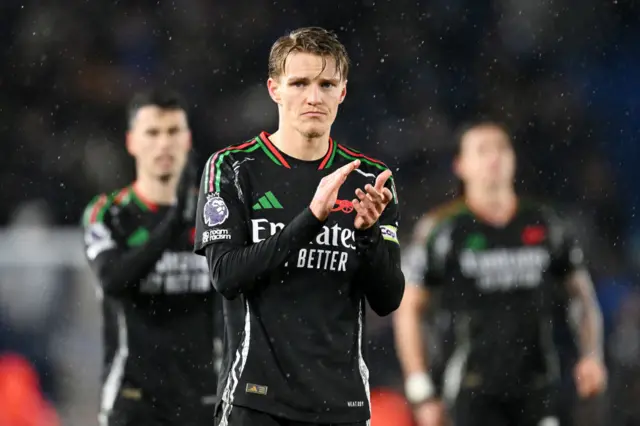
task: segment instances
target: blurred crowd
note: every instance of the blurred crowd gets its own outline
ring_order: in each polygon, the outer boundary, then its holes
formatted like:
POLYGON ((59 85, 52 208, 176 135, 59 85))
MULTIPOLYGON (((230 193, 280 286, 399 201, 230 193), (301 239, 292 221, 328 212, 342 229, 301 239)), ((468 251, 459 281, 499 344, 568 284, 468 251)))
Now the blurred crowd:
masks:
MULTIPOLYGON (((637 100, 640 96, 640 59, 635 50, 640 41, 639 11, 632 2, 549 0, 356 0, 315 2, 251 0, 247 3, 200 0, 162 1, 138 0, 103 2, 74 0, 51 2, 4 0, 0 6, 0 132, 5 154, 0 159, 0 225, 6 226, 0 250, 28 253, 44 245, 55 253, 57 237, 5 239, 17 229, 56 229, 62 226, 77 227, 83 207, 97 193, 122 187, 133 179, 133 165, 124 148, 125 104, 136 90, 155 84, 179 88, 189 100, 195 147, 203 163, 212 151, 276 127, 277 112, 265 89, 267 56, 274 39, 299 26, 317 25, 336 30, 352 58, 347 97, 332 133, 335 139, 383 159, 394 171, 402 204, 402 234, 406 239, 420 214, 453 196, 456 183, 450 171, 453 129, 463 121, 484 114, 506 122, 513 130, 519 159, 518 188, 524 193, 552 201, 573 222, 589 255, 605 317, 608 361, 612 370, 610 405, 622 406, 640 395, 640 297, 637 291, 637 270, 640 263, 640 219, 634 212, 639 205, 640 154, 637 100)), ((1 262, 0 273, 0 349, 23 352, 39 370, 46 396, 62 407, 69 382, 55 362, 55 348, 66 344, 81 352, 87 347, 67 340, 94 342, 98 339, 70 317, 97 314, 90 293, 68 283, 87 279, 68 263, 36 269, 37 262, 21 263, 1 262)), ((379 386, 397 386, 400 380, 388 319, 370 323, 372 370, 379 386)))

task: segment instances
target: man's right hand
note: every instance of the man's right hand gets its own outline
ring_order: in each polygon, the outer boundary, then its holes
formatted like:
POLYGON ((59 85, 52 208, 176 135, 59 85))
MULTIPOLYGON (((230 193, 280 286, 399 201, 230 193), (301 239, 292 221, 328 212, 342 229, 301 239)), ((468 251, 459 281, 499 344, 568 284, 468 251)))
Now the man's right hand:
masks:
POLYGON ((446 426, 447 424, 444 407, 441 401, 437 400, 430 400, 420 404, 414 408, 414 414, 417 426, 446 426))
POLYGON ((314 196, 309 206, 315 217, 321 221, 325 221, 329 215, 336 202, 339 190, 341 186, 346 180, 349 174, 360 166, 360 160, 355 160, 345 165, 326 176, 320 182, 314 196))

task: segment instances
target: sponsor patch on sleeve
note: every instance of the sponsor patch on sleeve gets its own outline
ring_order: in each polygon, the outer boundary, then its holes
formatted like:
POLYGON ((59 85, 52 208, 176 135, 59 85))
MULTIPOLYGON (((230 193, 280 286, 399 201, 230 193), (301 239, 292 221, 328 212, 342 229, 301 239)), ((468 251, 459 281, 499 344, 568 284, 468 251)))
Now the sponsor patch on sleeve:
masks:
POLYGON ((209 227, 217 226, 225 222, 229 215, 229 210, 223 198, 216 193, 207 195, 207 200, 203 209, 203 217, 205 224, 209 227))
POLYGON ((397 227, 388 225, 381 225, 380 227, 383 238, 385 240, 393 242, 397 244, 399 244, 399 242, 397 236, 397 227))
POLYGON ((93 223, 85 229, 84 237, 86 246, 86 254, 89 259, 93 260, 101 253, 117 246, 112 237, 110 230, 102 223, 93 223))
POLYGON ((206 244, 222 240, 231 240, 231 236, 230 232, 226 229, 215 229, 211 230, 207 230, 202 233, 202 244, 206 244))

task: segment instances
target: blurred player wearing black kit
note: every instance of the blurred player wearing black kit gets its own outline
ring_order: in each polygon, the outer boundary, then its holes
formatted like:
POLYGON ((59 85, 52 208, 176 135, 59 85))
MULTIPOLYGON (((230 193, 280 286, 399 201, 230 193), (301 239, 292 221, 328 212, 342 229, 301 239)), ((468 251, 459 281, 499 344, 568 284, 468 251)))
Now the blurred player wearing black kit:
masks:
POLYGON ((105 349, 103 385, 99 418, 101 425, 118 426, 161 425, 209 425, 213 422, 215 398, 214 343, 214 317, 216 294, 211 287, 206 262, 192 253, 198 175, 193 163, 190 132, 184 103, 177 94, 161 90, 142 93, 133 98, 129 108, 129 127, 127 135, 127 149, 136 160, 136 182, 126 188, 96 197, 87 208, 84 217, 86 256, 99 281, 99 294, 103 303, 105 349))
POLYGON ((444 419, 442 400, 451 408, 456 426, 485 425, 558 426, 557 403, 555 394, 559 373, 553 339, 552 319, 554 304, 568 296, 572 302, 580 304, 581 314, 576 328, 581 357, 574 370, 579 395, 587 397, 603 391, 606 373, 602 362, 601 319, 590 277, 584 265, 582 252, 567 229, 551 208, 516 196, 513 185, 515 166, 515 155, 509 136, 502 126, 489 122, 479 122, 465 128, 461 133, 454 169, 464 185, 464 196, 429 215, 417 225, 414 245, 408 251, 403 264, 409 284, 401 307, 394 317, 398 353, 406 378, 406 395, 415 408, 418 426, 441 426, 444 419), (440 289, 441 307, 450 314, 449 327, 452 343, 440 387, 432 377, 423 349, 422 316, 435 289, 440 289))
POLYGON ((279 39, 272 47, 269 62, 268 90, 279 111, 279 129, 271 135, 264 132, 249 141, 225 148, 210 157, 203 175, 197 214, 196 252, 206 256, 214 286, 224 297, 225 331, 223 366, 218 389, 217 425, 257 425, 338 424, 365 425, 370 417, 368 371, 365 356, 364 324, 365 300, 378 315, 388 315, 400 305, 404 287, 397 236, 398 203, 390 170, 381 162, 335 142, 328 136, 339 106, 345 97, 348 60, 345 48, 334 35, 320 28, 303 28, 279 39))

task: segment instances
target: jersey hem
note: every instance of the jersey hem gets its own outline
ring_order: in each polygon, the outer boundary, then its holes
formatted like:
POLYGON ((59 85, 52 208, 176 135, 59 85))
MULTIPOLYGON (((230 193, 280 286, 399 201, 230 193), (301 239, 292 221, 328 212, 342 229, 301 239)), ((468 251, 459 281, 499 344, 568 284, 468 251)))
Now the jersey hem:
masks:
POLYGON ((272 400, 265 399, 263 403, 243 401, 233 401, 231 405, 250 409, 265 413, 272 416, 286 419, 291 421, 307 423, 325 423, 329 424, 338 423, 356 423, 369 421, 371 417, 370 411, 356 408, 350 409, 353 412, 329 413, 325 412, 323 413, 303 411, 293 408, 285 404, 279 403, 272 400))

